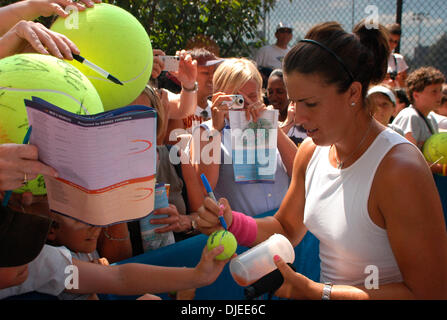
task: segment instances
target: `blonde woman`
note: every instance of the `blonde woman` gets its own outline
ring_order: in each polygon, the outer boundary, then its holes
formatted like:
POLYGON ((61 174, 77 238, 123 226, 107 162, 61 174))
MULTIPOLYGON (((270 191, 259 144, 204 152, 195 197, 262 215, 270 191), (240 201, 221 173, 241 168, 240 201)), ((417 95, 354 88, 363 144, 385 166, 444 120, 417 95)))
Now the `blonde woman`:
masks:
POLYGON ((205 174, 217 198, 224 197, 230 200, 235 209, 252 216, 278 208, 287 190, 292 169, 294 157, 297 149, 295 145, 282 130, 278 130, 275 182, 270 184, 262 183, 239 184, 234 181, 233 164, 226 163, 225 159, 232 159, 231 146, 227 145, 229 138, 225 139, 225 127, 229 128, 229 107, 223 103, 230 100, 229 95, 238 94, 244 96, 244 108, 247 116, 255 120, 261 115, 265 108, 262 102, 262 78, 254 63, 246 58, 234 58, 223 61, 216 70, 213 77, 212 120, 204 123, 195 130, 200 130, 200 137, 207 130, 213 137, 208 141, 201 141, 199 146, 193 145, 197 142, 193 139, 190 151, 193 159, 200 159, 198 164, 193 163, 198 175, 205 174), (210 148, 210 144, 216 143, 215 138, 220 139, 220 148, 212 151, 212 158, 218 160, 208 163, 199 157, 205 148, 210 148), (220 153, 214 155, 214 151, 220 153))

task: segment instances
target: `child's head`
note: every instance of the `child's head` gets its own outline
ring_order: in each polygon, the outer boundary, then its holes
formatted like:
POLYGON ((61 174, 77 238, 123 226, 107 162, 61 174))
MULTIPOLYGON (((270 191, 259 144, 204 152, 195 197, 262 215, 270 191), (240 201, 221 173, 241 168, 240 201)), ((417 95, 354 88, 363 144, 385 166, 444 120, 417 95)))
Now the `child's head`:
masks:
POLYGON ((394 112, 396 104, 396 98, 392 90, 388 87, 384 85, 380 85, 369 88, 367 95, 367 102, 370 108, 372 114, 377 121, 386 126, 389 122, 394 112))
POLYGON ((27 264, 34 260, 40 253, 44 245, 52 221, 46 217, 35 215, 27 214, 9 209, 1 206, 0 219, 0 289, 18 285, 24 282, 28 275, 27 268, 27 264))
POLYGON ((64 246, 73 252, 84 253, 91 253, 96 250, 98 239, 102 229, 101 227, 92 226, 69 217, 54 213, 51 213, 51 217, 53 218, 53 222, 47 238, 48 243, 55 246, 64 246))
POLYGON ((197 61, 197 76, 198 90, 197 95, 198 99, 207 97, 212 95, 213 91, 213 78, 214 72, 219 63, 224 60, 220 59, 213 53, 204 48, 192 48, 194 49, 188 50, 188 54, 190 54, 192 58, 197 61))
POLYGON ((431 111, 441 104, 442 85, 445 81, 444 75, 438 70, 432 67, 422 67, 410 73, 406 81, 409 101, 417 108, 429 111, 431 111))
POLYGON ((56 246, 64 246, 73 252, 86 253, 90 253, 96 250, 98 238, 102 228, 92 226, 65 216, 50 211, 46 194, 41 196, 32 196, 32 198, 26 206, 22 201, 21 210, 24 212, 34 215, 43 216, 51 219, 52 221, 50 229, 46 239, 48 244, 56 246))
POLYGON ((385 26, 388 30, 389 34, 389 43, 390 49, 391 51, 395 49, 399 43, 402 31, 401 32, 401 27, 399 24, 395 23, 385 26))
POLYGON ((274 69, 268 78, 267 87, 267 96, 270 104, 272 104, 274 108, 287 113, 286 109, 287 110, 289 103, 287 95, 287 91, 285 86, 283 77, 283 73, 281 69, 274 69))

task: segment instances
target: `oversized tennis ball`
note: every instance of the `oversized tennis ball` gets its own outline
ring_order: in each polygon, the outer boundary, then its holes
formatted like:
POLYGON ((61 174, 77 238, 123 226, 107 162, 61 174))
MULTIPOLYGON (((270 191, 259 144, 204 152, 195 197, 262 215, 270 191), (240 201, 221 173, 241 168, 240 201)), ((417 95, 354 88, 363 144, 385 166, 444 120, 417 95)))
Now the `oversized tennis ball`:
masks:
POLYGON ((66 18, 58 18, 52 26, 52 30, 65 35, 76 44, 80 51, 80 55, 89 61, 103 69, 122 82, 124 85, 115 84, 87 66, 75 60, 70 62, 89 78, 99 93, 106 111, 128 105, 138 97, 144 89, 149 80, 152 69, 153 56, 151 43, 148 35, 144 28, 134 16, 125 10, 116 6, 104 3, 100 3, 81 12, 74 11, 66 18))
POLYGON ((441 164, 447 164, 447 132, 440 132, 442 133, 437 133, 433 135, 428 139, 425 142, 422 149, 424 156, 428 162, 434 163, 435 162, 441 164))
POLYGON ((222 244, 224 247, 224 251, 215 258, 219 260, 224 260, 229 258, 233 256, 236 251, 237 247, 237 243, 236 239, 232 233, 228 231, 224 230, 219 230, 212 233, 209 237, 207 241, 207 246, 208 250, 211 250, 218 246, 222 244))
MULTIPOLYGON (((24 99, 32 100, 32 96, 41 98, 70 112, 80 114, 95 114, 103 111, 101 100, 95 89, 88 79, 77 69, 63 60, 50 56, 38 54, 18 54, 0 60, 0 143, 22 143, 28 128, 28 119, 24 99)), ((31 191, 37 195, 46 194, 46 191, 43 178, 41 176, 16 191, 22 192, 31 191)))

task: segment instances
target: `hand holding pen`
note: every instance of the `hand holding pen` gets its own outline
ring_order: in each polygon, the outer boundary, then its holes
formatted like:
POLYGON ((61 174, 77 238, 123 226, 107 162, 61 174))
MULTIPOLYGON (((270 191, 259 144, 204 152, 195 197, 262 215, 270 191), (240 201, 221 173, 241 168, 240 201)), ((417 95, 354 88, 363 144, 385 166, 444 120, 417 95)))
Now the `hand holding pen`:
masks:
POLYGON ((205 175, 203 174, 201 174, 201 178, 207 193, 209 196, 219 207, 218 220, 219 218, 220 223, 225 230, 229 230, 228 229, 226 222, 224 218, 224 212, 225 206, 217 201, 210 185, 205 175))

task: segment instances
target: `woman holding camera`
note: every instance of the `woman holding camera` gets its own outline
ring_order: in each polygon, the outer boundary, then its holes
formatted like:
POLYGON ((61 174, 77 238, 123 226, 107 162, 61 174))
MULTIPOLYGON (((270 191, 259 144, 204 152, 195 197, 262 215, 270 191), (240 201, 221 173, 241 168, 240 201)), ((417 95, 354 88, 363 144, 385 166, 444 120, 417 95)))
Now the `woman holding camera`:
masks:
POLYGON ((271 183, 255 183, 243 184, 235 182, 233 166, 230 162, 232 158, 231 136, 229 128, 229 110, 233 108, 230 103, 232 99, 231 95, 241 95, 244 99, 243 111, 249 119, 250 116, 255 122, 266 108, 262 101, 262 77, 253 62, 244 58, 227 59, 219 65, 214 74, 213 81, 214 94, 212 100, 212 120, 204 123, 195 130, 200 130, 200 135, 195 131, 192 136, 210 135, 210 141, 200 141, 200 145, 196 144, 199 139, 193 139, 190 148, 193 164, 195 159, 201 162, 194 165, 198 174, 205 174, 214 190, 216 197, 225 197, 230 200, 234 207, 251 216, 263 213, 278 208, 287 190, 293 165, 293 160, 297 149, 293 142, 286 136, 282 130, 277 130, 278 135, 277 142, 275 180, 271 183), (211 161, 206 161, 203 155, 212 155, 211 161))

